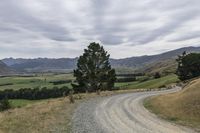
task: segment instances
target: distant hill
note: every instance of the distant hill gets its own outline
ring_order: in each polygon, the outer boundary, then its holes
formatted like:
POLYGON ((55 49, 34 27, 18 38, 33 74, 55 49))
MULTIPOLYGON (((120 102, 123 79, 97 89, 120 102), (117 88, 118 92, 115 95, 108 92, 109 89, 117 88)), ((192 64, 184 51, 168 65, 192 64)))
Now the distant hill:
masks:
POLYGON ((77 58, 71 58, 73 59, 67 58, 53 59, 45 58, 27 59, 17 58, 19 59, 9 58, 5 58, 7 59, 3 59, 4 64, 5 63, 12 68, 18 71, 23 72, 21 71, 30 72, 42 72, 55 71, 53 72, 71 71, 75 68, 77 60, 77 58))
POLYGON ((167 52, 161 54, 148 56, 146 54, 145 56, 133 57, 121 59, 115 60, 117 59, 111 59, 111 61, 112 65, 116 67, 116 66, 123 67, 123 66, 127 67, 131 67, 140 68, 145 65, 147 65, 158 62, 169 59, 173 59, 178 58, 176 57, 184 52, 184 51, 189 52, 200 52, 200 47, 184 47, 186 48, 182 48, 175 50, 174 50, 167 52))
POLYGON ((0 61, 0 76, 4 75, 8 75, 16 73, 13 71, 15 70, 13 70, 7 66, 4 62, 0 61))
MULTIPOLYGON (((184 47, 186 48, 182 48, 175 50, 156 55, 152 55, 148 56, 148 55, 143 56, 126 58, 122 59, 110 59, 111 65, 115 68, 120 72, 124 71, 128 72, 139 71, 144 71, 150 73, 156 72, 158 69, 164 72, 167 70, 174 71, 176 66, 176 64, 175 60, 177 56, 181 54, 185 51, 190 52, 200 52, 200 47, 184 47)), ((51 59, 47 58, 27 59, 20 59, 22 58, 17 59, 9 58, 5 58, 7 59, 3 59, 3 62, 12 68, 18 71, 33 72, 37 72, 58 71, 71 71, 76 67, 76 63, 78 58, 69 58, 51 59)))

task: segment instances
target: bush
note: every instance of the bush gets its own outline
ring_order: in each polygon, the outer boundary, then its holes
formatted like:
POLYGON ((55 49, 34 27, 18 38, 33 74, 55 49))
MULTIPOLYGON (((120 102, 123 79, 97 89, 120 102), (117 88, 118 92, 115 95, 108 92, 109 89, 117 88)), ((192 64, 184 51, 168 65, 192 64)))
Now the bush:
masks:
POLYGON ((3 84, 0 84, 0 86, 4 86, 13 85, 13 83, 7 83, 3 84))
POLYGON ((11 107, 9 102, 7 98, 6 98, 2 100, 0 100, 0 111, 4 111, 10 109, 11 107))
POLYGON ((118 82, 129 82, 136 81, 136 78, 134 77, 128 77, 124 78, 119 78, 115 81, 118 82))
POLYGON ((24 88, 17 90, 8 89, 3 91, 0 91, 0 99, 6 99, 4 98, 13 99, 20 99, 37 100, 41 99, 54 98, 61 97, 65 95, 68 95, 69 93, 69 88, 65 86, 60 88, 56 87, 55 87, 51 89, 47 89, 46 87, 40 88, 33 88, 35 89, 28 88, 24 88))
POLYGON ((159 72, 156 72, 154 75, 155 80, 156 79, 161 78, 161 76, 159 72))
POLYGON ((48 83, 53 83, 53 85, 58 85, 62 84, 71 83, 73 81, 69 80, 60 80, 56 81, 51 81, 48 83))
POLYGON ((162 85, 157 88, 166 88, 167 86, 166 85, 162 85))

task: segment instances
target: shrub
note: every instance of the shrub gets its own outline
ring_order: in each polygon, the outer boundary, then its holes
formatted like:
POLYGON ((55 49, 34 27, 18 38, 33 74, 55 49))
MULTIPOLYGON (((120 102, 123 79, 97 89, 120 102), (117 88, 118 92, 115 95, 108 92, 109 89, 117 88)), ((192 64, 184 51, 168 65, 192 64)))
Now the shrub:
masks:
POLYGON ((11 107, 8 99, 6 98, 2 100, 0 100, 0 111, 4 111, 10 109, 11 107))
POLYGON ((27 88, 22 88, 18 90, 6 89, 8 90, 0 91, 0 99, 6 99, 4 98, 15 99, 22 99, 37 100, 42 99, 53 98, 62 97, 64 95, 68 95, 69 93, 69 88, 65 86, 60 88, 56 87, 55 87, 51 89, 47 89, 46 87, 40 88, 33 88, 35 89, 27 88))
POLYGON ((156 72, 154 75, 155 80, 156 79, 161 78, 161 76, 159 72, 156 72))
POLYGON ((119 78, 115 81, 118 82, 129 82, 136 81, 136 78, 134 77, 127 77, 123 78, 119 78))
POLYGON ((48 83, 53 83, 53 85, 58 85, 62 84, 71 83, 73 81, 69 80, 60 80, 56 81, 51 81, 48 83))

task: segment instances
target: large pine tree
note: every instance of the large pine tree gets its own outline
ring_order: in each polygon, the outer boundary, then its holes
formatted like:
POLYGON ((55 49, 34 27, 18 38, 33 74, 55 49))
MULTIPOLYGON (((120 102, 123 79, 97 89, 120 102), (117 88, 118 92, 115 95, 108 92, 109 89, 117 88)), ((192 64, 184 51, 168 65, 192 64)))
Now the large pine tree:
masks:
POLYGON ((85 49, 83 55, 79 57, 76 70, 74 70, 74 75, 76 78, 76 84, 72 84, 74 90, 81 91, 98 91, 102 90, 111 89, 114 87, 114 82, 116 81, 116 77, 115 70, 111 68, 111 66, 109 62, 109 59, 110 55, 104 50, 103 46, 101 46, 97 43, 93 42, 92 44, 91 42, 87 49, 85 49))

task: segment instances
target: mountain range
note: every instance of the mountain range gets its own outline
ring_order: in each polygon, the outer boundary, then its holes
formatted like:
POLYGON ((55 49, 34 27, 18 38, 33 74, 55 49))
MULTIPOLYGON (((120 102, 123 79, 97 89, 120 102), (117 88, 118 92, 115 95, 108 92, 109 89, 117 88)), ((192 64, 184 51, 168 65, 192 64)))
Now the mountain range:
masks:
MULTIPOLYGON (((182 48, 166 52, 161 54, 153 55, 149 55, 134 57, 119 59, 110 59, 111 65, 118 70, 124 71, 123 70, 139 71, 151 73, 158 71, 166 72, 170 72, 175 71, 177 65, 175 60, 177 56, 181 54, 185 51, 189 53, 194 52, 200 52, 200 47, 186 47, 182 48)), ((76 66, 77 60, 79 58, 61 58, 57 59, 45 58, 27 59, 19 58, 16 59, 12 58, 6 58, 2 60, 2 61, 10 68, 20 72, 69 72, 73 70, 76 66)))

